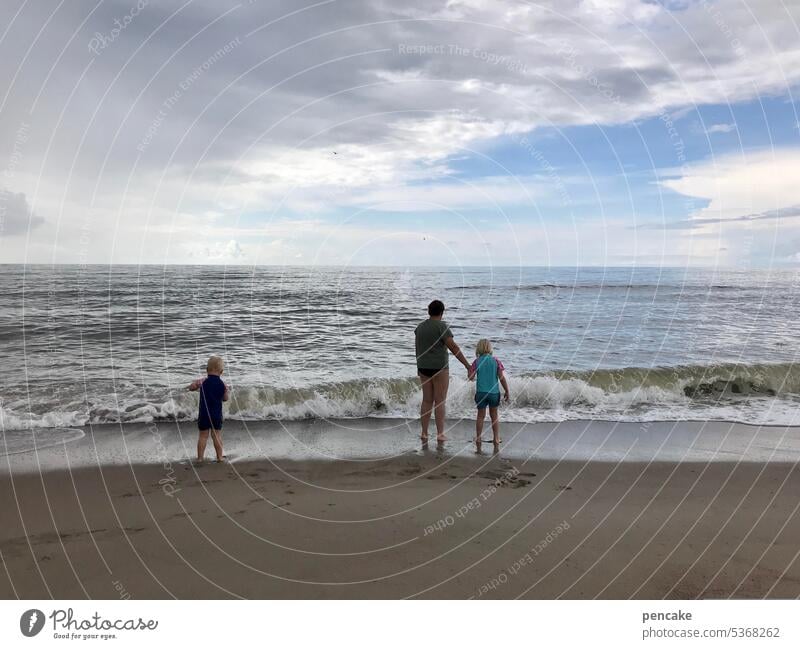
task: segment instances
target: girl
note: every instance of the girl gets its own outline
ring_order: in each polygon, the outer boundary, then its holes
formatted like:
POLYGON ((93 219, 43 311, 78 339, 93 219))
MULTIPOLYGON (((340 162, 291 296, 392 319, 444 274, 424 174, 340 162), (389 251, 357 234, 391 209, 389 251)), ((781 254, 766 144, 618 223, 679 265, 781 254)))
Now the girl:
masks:
POLYGON ((488 407, 492 424, 493 442, 496 445, 500 443, 498 409, 500 401, 500 384, 504 391, 504 400, 509 402, 509 388, 505 377, 503 364, 492 355, 492 345, 488 339, 481 339, 476 346, 476 359, 472 364, 469 373, 469 380, 477 379, 475 401, 477 406, 476 431, 476 443, 480 444, 484 421, 487 407, 488 407))

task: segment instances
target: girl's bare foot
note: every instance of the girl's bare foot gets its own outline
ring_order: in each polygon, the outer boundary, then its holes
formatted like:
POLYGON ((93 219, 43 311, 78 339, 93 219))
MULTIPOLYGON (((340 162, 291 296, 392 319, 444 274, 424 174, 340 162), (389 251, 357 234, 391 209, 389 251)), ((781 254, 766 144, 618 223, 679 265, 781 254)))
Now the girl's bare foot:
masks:
POLYGON ((448 440, 448 438, 446 436, 442 435, 438 435, 437 438, 437 442, 443 442, 448 440))
POLYGON ((428 442, 428 435, 426 434, 422 434, 420 437, 421 440, 426 443, 428 442))
POLYGON ((498 445, 503 441, 499 438, 494 438, 493 440, 493 444, 498 445))

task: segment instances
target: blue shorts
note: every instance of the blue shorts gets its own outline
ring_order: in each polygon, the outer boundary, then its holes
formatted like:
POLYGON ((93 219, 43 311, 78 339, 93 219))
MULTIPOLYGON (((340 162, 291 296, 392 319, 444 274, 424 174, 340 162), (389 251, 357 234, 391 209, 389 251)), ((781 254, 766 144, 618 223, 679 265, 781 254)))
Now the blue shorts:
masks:
POLYGON ((475 402, 478 409, 484 409, 488 407, 493 408, 499 407, 500 401, 500 392, 476 392, 475 397, 475 402))

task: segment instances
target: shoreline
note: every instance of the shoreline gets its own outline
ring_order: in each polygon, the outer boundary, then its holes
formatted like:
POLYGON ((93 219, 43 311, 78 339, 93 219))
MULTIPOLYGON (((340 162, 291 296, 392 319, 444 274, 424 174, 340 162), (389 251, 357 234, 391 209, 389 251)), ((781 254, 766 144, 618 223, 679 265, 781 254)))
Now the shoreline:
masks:
MULTIPOLYGON (((795 446, 800 447, 800 429, 769 430, 710 422, 649 427, 633 438, 630 426, 589 422, 515 431, 506 426, 500 452, 477 455, 464 436, 472 429, 455 426, 445 447, 424 449, 410 437, 409 422, 370 420, 354 427, 343 422, 304 423, 280 434, 272 425, 258 429, 273 453, 256 459, 243 453, 229 464, 192 465, 185 457, 145 458, 148 430, 95 431, 78 442, 11 457, 0 472, 2 506, 9 522, 0 531, 0 597, 117 598, 122 591, 130 598, 590 598, 797 597, 800 593, 796 538, 800 532, 800 475, 795 446), (671 433, 676 448, 653 454, 654 440, 671 433), (548 435, 552 445, 531 453, 548 435), (680 446, 700 434, 703 444, 680 446), (561 455, 544 458, 542 449, 561 455)), ((195 430, 166 443, 173 430, 161 429, 167 453, 194 443, 195 430)), ((247 444, 245 427, 228 435, 233 446, 247 444)))
MULTIPOLYGON (((626 422, 608 420, 567 420, 559 422, 501 423, 500 457, 513 460, 604 461, 669 461, 800 462, 800 427, 751 425, 733 422, 696 420, 688 421, 626 422)), ((438 449, 433 428, 427 450, 422 448, 417 419, 362 418, 294 421, 250 421, 226 420, 223 432, 225 451, 233 462, 260 461, 268 458, 356 462, 391 458, 424 451, 462 457, 475 456, 474 423, 469 420, 447 420, 447 442, 438 449)), ((196 422, 153 422, 140 424, 109 424, 73 429, 34 429, 30 431, 7 431, 4 436, 6 454, 0 456, 0 475, 102 465, 180 464, 194 458, 197 435, 196 422)), ((482 456, 493 454, 493 445, 487 442, 481 445, 482 456)), ((484 440, 492 437, 488 424, 484 429, 484 440)), ((207 458, 214 453, 208 448, 207 458)))

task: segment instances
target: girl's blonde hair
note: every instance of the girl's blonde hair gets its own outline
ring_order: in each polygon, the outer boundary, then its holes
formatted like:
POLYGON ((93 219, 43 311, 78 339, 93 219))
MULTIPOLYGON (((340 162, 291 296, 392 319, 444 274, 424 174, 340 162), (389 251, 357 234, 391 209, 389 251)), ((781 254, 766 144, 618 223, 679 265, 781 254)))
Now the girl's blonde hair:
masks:
POLYGON ((208 360, 206 368, 207 372, 220 373, 224 370, 224 362, 222 358, 216 355, 212 355, 208 360))
POLYGON ((479 340, 476 346, 476 355, 479 356, 492 353, 492 346, 491 342, 487 339, 484 338, 479 340))

